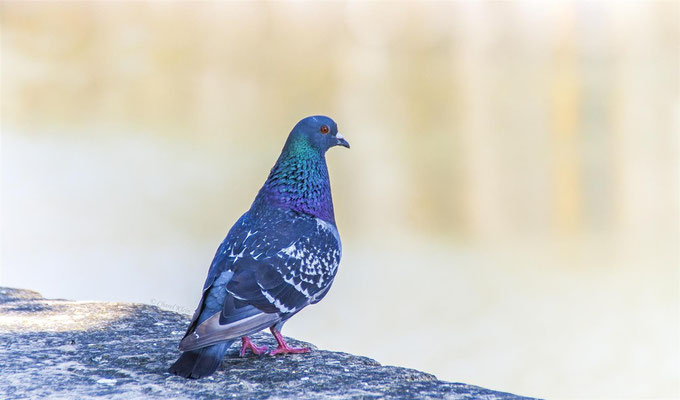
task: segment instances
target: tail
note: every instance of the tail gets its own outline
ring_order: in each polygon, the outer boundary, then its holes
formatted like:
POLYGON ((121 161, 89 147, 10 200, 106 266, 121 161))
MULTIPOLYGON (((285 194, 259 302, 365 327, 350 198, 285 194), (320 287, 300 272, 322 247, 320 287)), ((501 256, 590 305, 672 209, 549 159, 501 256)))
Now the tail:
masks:
POLYGON ((181 376, 185 378, 196 379, 208 376, 214 373, 220 365, 227 350, 234 341, 227 341, 194 350, 184 352, 174 364, 169 368, 169 372, 175 375, 181 376))

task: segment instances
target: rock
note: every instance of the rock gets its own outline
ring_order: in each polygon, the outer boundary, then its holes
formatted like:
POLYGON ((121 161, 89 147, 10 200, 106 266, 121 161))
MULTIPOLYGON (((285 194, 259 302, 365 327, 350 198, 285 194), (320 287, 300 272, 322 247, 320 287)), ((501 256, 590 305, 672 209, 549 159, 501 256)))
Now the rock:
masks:
MULTIPOLYGON (((432 375, 411 369, 382 365, 369 358, 338 352, 319 350, 309 344, 289 339, 294 346, 310 346, 314 351, 306 354, 279 356, 248 356, 240 359, 236 344, 231 348, 221 367, 213 376, 199 380, 188 380, 168 374, 167 369, 179 354, 177 346, 188 323, 188 316, 146 305, 122 303, 88 302, 43 299, 37 292, 0 287, 0 399, 38 398, 61 399, 222 399, 226 398, 271 399, 372 398, 519 399, 523 397, 464 384, 439 381, 432 375)), ((270 334, 260 333, 253 336, 256 343, 265 343, 274 349, 275 343, 270 334)))

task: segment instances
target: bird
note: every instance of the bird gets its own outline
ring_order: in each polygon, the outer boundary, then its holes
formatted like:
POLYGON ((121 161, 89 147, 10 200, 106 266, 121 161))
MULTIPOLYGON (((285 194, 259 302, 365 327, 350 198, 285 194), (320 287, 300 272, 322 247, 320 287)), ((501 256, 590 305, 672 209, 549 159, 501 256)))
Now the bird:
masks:
POLYGON ((196 379, 212 375, 218 368, 229 347, 241 338, 241 357, 249 351, 257 355, 266 354, 268 347, 255 345, 249 337, 268 327, 279 345, 269 355, 307 353, 310 348, 295 348, 286 343, 281 333, 284 323, 308 305, 318 303, 328 292, 336 276, 342 253, 342 247, 335 219, 328 170, 325 158, 326 151, 335 146, 351 147, 338 130, 337 124, 327 116, 317 115, 303 118, 292 129, 276 162, 247 212, 238 219, 218 248, 208 270, 198 306, 179 346, 182 353, 169 369, 170 373, 186 378, 196 379))

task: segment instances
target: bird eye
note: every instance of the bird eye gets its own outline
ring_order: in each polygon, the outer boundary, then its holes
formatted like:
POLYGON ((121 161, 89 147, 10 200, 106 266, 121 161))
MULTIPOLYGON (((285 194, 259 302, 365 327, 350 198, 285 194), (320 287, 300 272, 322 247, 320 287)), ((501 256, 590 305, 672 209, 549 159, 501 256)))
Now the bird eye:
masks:
POLYGON ((323 134, 328 134, 330 130, 328 126, 327 125, 323 125, 322 127, 321 125, 320 132, 323 134))

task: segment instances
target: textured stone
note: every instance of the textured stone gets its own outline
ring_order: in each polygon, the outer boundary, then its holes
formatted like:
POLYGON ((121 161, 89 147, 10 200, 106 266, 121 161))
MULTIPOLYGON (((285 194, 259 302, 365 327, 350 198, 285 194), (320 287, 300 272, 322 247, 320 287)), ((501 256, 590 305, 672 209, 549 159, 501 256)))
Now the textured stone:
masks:
MULTIPOLYGON (((312 353, 272 357, 267 355, 239 358, 236 344, 231 348, 221 367, 213 376, 199 380, 188 380, 168 374, 167 369, 178 355, 177 345, 188 322, 187 316, 146 305, 121 303, 87 302, 43 299, 37 292, 0 287, 0 399, 40 398, 59 399, 188 399, 222 399, 226 398, 253 399, 443 398, 450 399, 518 399, 523 397, 464 384, 439 381, 433 375, 406 368, 383 366, 369 358, 342 353, 319 350, 310 344, 290 339, 292 346, 312 346, 312 353)), ((267 334, 261 333, 253 336, 257 343, 265 343, 274 349, 275 341, 267 334)))

